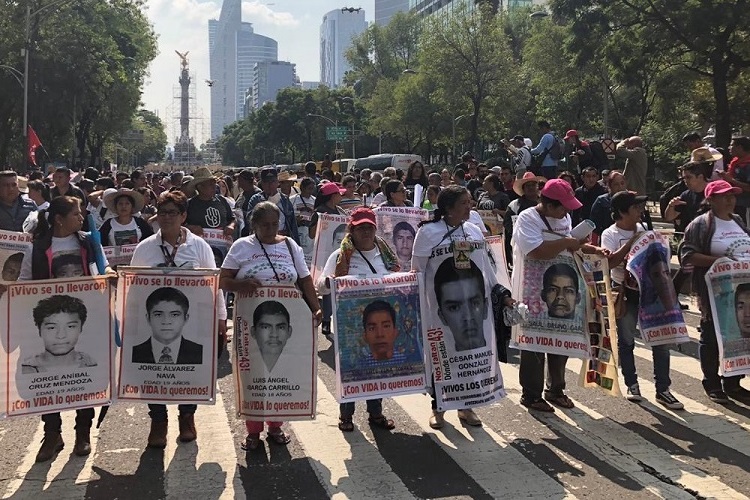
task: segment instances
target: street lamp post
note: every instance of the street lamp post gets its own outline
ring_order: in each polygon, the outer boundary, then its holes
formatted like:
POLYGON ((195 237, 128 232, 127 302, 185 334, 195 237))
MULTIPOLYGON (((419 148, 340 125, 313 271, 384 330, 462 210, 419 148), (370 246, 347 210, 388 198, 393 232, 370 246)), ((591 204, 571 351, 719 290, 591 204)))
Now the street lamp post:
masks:
POLYGON ((456 151, 455 146, 456 148, 456 124, 462 119, 470 115, 463 114, 465 115, 460 115, 454 118, 452 124, 452 159, 455 164, 456 151))
POLYGON ((351 136, 352 144, 352 158, 356 160, 355 137, 355 115, 354 98, 347 96, 340 99, 343 101, 347 101, 351 102, 352 106, 352 138, 351 136))

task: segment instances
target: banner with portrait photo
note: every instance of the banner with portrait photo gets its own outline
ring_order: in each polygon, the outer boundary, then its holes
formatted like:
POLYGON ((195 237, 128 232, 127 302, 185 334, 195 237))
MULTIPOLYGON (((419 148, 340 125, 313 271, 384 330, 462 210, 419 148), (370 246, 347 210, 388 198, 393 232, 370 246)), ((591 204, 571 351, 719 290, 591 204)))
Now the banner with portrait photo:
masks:
POLYGON ((30 257, 32 246, 32 235, 27 233, 6 231, 0 231, 0 263, 2 263, 2 272, 0 276, 0 280, 4 282, 12 282, 17 280, 20 274, 22 262, 25 255, 30 257))
POLYGON ((218 324, 216 310, 216 298, 218 286, 218 269, 191 270, 179 268, 146 268, 125 267, 118 269, 117 315, 119 320, 122 345, 120 350, 117 393, 118 399, 154 403, 214 404, 215 398, 218 324))
POLYGON ((488 249, 488 253, 497 282, 509 290, 511 290, 511 286, 505 250, 505 241, 503 236, 490 236, 484 238, 488 249))
POLYGON ((103 247, 104 255, 111 267, 120 266, 128 266, 130 263, 137 244, 129 244, 131 245, 113 246, 107 246, 103 247))
POLYGON ((231 235, 225 235, 223 229, 217 229, 203 228, 203 238, 210 246, 213 252, 217 267, 220 267, 230 248, 234 240, 231 235))
POLYGON ((8 417, 23 416, 106 405, 111 402, 111 383, 113 379, 115 348, 110 282, 106 277, 88 277, 20 282, 8 285, 7 328, 6 345, 13 346, 7 356, 8 391, 5 409, 8 417))
POLYGON ((312 315, 300 291, 294 286, 260 287, 251 295, 241 293, 235 298, 233 347, 234 355, 234 375, 238 416, 261 420, 309 420, 314 418, 316 410, 317 364, 317 349, 315 328, 312 315))
POLYGON ((588 301, 587 316, 590 345, 590 358, 583 361, 579 382, 584 387, 594 387, 602 390, 607 394, 620 397, 621 393, 619 386, 618 373, 617 329, 609 267, 607 258, 596 254, 585 254, 578 252, 575 256, 580 271, 586 284, 587 293, 583 300, 588 301))
POLYGON ((423 355, 420 286, 418 273, 394 273, 375 278, 364 278, 349 276, 336 278, 332 288, 334 329, 336 333, 334 343, 337 383, 337 401, 344 402, 426 392, 427 380, 423 355))
POLYGON ((318 218, 312 262, 311 273, 313 282, 316 282, 326 263, 333 251, 339 248, 347 232, 349 216, 345 215, 320 213, 318 218))
POLYGON ((528 306, 527 319, 512 328, 511 346, 523 350, 556 354, 585 359, 589 358, 588 318, 586 310, 587 303, 585 299, 587 290, 572 254, 564 252, 549 260, 540 260, 525 258, 522 267, 522 273, 515 279, 520 280, 520 285, 514 280, 514 289, 520 297, 513 297, 528 306))
POLYGON ((410 271, 411 267, 411 261, 414 239, 419 222, 427 219, 428 215, 426 210, 416 207, 379 207, 374 210, 377 218, 377 235, 384 239, 396 254, 402 272, 410 271))
POLYGON ((640 293, 640 305, 638 315, 638 324, 642 339, 646 345, 657 345, 689 342, 690 340, 684 318, 672 280, 670 268, 671 253, 668 239, 663 235, 654 231, 648 231, 641 234, 633 244, 628 256, 626 268, 637 280, 640 293))
POLYGON ((504 229, 503 222, 502 218, 491 210, 477 210, 477 211, 481 218, 486 230, 490 235, 495 236, 504 234, 504 229))
POLYGON ((717 259, 705 277, 709 293, 709 296, 719 350, 719 372, 721 376, 750 375, 750 261, 736 261, 726 258, 717 259))
POLYGON ((489 405, 505 396, 502 375, 499 367, 490 293, 485 277, 491 275, 492 271, 484 241, 473 242, 457 242, 434 248, 426 266, 422 300, 422 315, 425 349, 434 381, 434 390, 439 411, 467 408, 489 405))

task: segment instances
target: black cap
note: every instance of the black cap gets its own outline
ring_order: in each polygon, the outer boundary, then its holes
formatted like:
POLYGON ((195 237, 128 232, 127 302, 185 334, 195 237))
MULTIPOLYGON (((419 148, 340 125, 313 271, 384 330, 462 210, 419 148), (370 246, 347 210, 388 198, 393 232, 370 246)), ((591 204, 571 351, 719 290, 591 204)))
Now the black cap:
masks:
POLYGON ((254 176, 252 171, 248 169, 244 169, 239 172, 238 177, 247 180, 253 180, 254 176))
POLYGON ((265 181, 274 180, 278 178, 278 173, 275 167, 267 167, 260 170, 260 180, 265 181))
POLYGON ((510 140, 515 141, 519 141, 524 142, 524 137, 521 135, 516 135, 510 140))
POLYGON ((462 160, 473 159, 474 159, 474 154, 468 151, 462 155, 462 160))
POLYGON ((631 206, 646 202, 648 200, 648 196, 639 196, 636 192, 630 191, 620 191, 613 195, 611 201, 611 212, 614 213, 626 212, 631 206))

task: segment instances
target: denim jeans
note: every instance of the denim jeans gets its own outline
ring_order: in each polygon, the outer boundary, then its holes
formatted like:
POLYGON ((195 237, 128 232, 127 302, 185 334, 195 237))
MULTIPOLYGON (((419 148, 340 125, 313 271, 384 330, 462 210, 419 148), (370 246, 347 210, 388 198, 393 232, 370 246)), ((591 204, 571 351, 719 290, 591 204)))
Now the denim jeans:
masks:
POLYGON ((553 397, 563 395, 565 387, 565 368, 568 357, 562 355, 550 354, 521 350, 520 359, 519 379, 522 387, 522 396, 524 400, 534 401, 540 399, 544 390, 545 395, 553 397), (545 375, 545 356, 547 364, 548 372, 546 387, 544 383, 545 375))
MULTIPOLYGON (((86 408, 82 409, 76 410, 75 429, 90 429, 95 416, 95 412, 94 408, 86 408)), ((43 414, 41 418, 44 423, 44 432, 61 432, 62 422, 61 415, 58 411, 57 413, 43 414)))
POLYGON ((327 294, 322 296, 321 308, 323 315, 322 321, 322 325, 330 329, 331 324, 332 310, 332 302, 331 295, 327 294))
MULTIPOLYGON (((616 321, 618 338, 618 350, 621 369, 627 386, 629 387, 637 383, 637 376, 635 363, 634 350, 639 308, 639 293, 633 290, 626 290, 626 304, 627 310, 626 315, 616 321)), ((651 346, 653 363, 655 385, 657 392, 664 392, 668 390, 671 384, 670 375, 670 350, 668 345, 651 346)))
MULTIPOLYGON (((167 422, 167 410, 166 405, 158 404, 149 404, 149 415, 153 422, 167 422)), ((191 404, 181 404, 177 406, 180 415, 194 414, 197 409, 197 405, 191 404)))
MULTIPOLYGON (((376 399, 370 399, 366 401, 367 412, 372 416, 378 416, 382 414, 382 401, 381 397, 376 399)), ((350 418, 353 416, 355 409, 355 402, 340 403, 340 416, 343 418, 350 418)))
POLYGON ((700 324, 701 328, 699 343, 699 356, 703 378, 702 382, 706 392, 709 392, 722 390, 722 378, 724 390, 729 390, 736 389, 739 385, 742 376, 723 377, 719 376, 719 354, 718 343, 714 326, 712 321, 701 320, 700 324))

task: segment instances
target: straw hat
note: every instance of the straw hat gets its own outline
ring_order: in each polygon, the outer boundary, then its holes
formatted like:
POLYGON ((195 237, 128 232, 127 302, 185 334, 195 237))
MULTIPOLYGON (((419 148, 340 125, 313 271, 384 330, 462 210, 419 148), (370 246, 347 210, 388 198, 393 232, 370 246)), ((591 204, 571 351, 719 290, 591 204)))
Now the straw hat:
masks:
POLYGON ((202 182, 209 180, 216 180, 216 178, 208 167, 198 167, 193 174, 193 177, 187 184, 183 183, 183 187, 185 187, 188 189, 193 189, 202 182))
POLYGON ((530 182, 535 182, 537 183, 542 182, 546 182, 547 180, 545 177, 537 176, 533 173, 527 171, 523 176, 523 177, 514 181, 513 188, 514 192, 520 196, 523 196, 523 185, 530 182))
POLYGON ((691 153, 690 162, 710 162, 717 161, 723 159, 723 155, 719 152, 713 153, 706 147, 701 147, 693 150, 691 153))
POLYGON ((133 208, 132 212, 135 213, 139 212, 143 209, 145 202, 144 197, 139 193, 131 189, 121 188, 121 189, 108 193, 103 196, 102 201, 110 212, 116 212, 115 201, 118 198, 122 196, 128 196, 133 202, 133 208))
POLYGON ((27 177, 17 176, 17 180, 18 188, 21 193, 28 193, 28 179, 27 177))
POLYGON ((283 171, 279 173, 278 174, 278 181, 281 182, 290 181, 295 181, 298 179, 296 174, 291 174, 287 171, 283 171))

